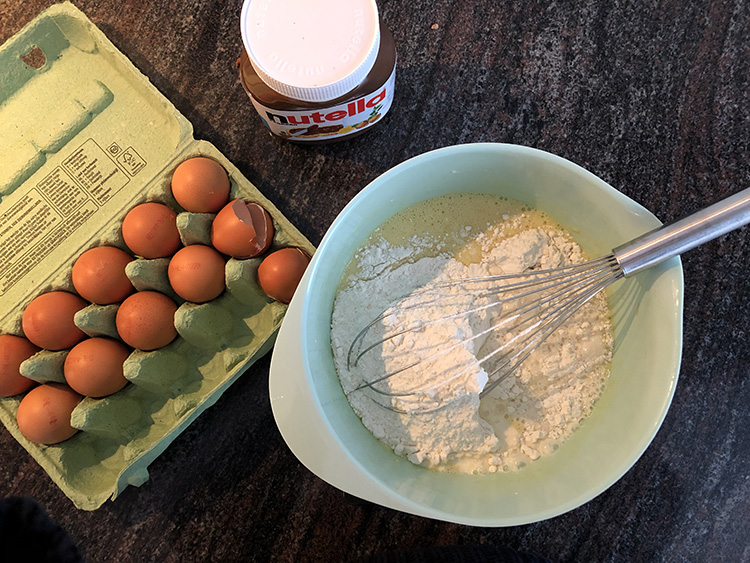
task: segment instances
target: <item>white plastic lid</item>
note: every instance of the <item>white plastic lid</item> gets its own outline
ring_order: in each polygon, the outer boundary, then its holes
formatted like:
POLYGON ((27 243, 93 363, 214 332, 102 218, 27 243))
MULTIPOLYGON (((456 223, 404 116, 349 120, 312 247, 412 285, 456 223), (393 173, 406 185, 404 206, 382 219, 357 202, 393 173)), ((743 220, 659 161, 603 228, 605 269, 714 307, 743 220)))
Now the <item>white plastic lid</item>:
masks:
POLYGON ((243 43, 253 67, 260 78, 275 91, 290 98, 312 102, 323 102, 343 96, 362 82, 373 67, 379 50, 380 40, 378 11, 375 0, 244 0, 240 23, 243 43))

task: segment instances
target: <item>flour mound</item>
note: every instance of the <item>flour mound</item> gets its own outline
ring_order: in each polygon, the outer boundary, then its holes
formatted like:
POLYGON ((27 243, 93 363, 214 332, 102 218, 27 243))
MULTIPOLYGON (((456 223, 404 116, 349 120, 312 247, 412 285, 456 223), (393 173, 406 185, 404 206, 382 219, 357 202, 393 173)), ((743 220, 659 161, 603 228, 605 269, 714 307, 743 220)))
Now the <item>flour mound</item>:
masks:
POLYGON ((581 250, 563 231, 537 228, 527 229, 506 239, 500 227, 481 233, 474 241, 481 250, 481 261, 466 265, 450 255, 425 256, 433 241, 413 238, 408 246, 393 246, 382 239, 362 249, 356 258, 359 269, 338 292, 334 306, 331 338, 337 372, 350 404, 372 434, 415 464, 443 470, 479 473, 516 469, 553 451, 588 415, 608 374, 608 364, 611 354, 611 330, 605 298, 588 303, 524 362, 523 366, 480 401, 479 394, 488 382, 487 364, 478 362, 509 335, 488 331, 499 311, 495 296, 482 296, 478 289, 448 284, 435 294, 422 295, 419 288, 461 278, 519 273, 531 270, 553 268, 584 260, 581 250), (377 342, 396 327, 412 328, 364 354, 354 367, 347 364, 351 342, 368 321, 382 316, 382 320, 369 329, 367 342, 377 342), (397 309, 388 309, 394 301, 406 297, 397 309), (481 310, 468 316, 460 313, 477 307, 481 310), (379 382, 384 374, 394 374, 379 382), (439 321, 452 314, 448 322, 439 321))

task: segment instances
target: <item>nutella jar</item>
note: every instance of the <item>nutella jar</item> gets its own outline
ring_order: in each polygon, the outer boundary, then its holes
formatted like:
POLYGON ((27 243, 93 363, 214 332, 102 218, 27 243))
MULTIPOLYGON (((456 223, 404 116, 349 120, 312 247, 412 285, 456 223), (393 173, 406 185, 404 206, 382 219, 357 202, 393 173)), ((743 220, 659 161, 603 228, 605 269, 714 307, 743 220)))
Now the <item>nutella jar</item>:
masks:
POLYGON ((241 30, 244 48, 238 63, 241 82, 259 115, 272 134, 291 141, 308 143, 341 140, 362 133, 385 116, 392 104, 395 84, 396 51, 392 35, 380 21, 375 0, 244 0, 241 16, 241 30))

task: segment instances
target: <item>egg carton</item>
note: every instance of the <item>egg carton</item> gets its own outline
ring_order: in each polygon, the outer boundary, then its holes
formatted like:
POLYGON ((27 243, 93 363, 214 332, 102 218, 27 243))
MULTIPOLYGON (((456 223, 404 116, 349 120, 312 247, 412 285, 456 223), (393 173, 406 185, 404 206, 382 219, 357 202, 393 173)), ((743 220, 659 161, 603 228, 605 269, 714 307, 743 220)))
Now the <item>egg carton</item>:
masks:
MULTIPOLYGON (((171 195, 170 178, 177 165, 191 156, 207 156, 221 163, 231 179, 231 197, 256 202, 266 209, 274 221, 275 233, 271 250, 295 245, 312 255, 314 247, 211 143, 194 139, 192 125, 74 5, 65 2, 48 8, 0 48, 0 154, 4 155, 0 176, 0 333, 23 335, 20 318, 26 305, 39 294, 55 290, 74 291, 71 279, 72 264, 83 251, 102 244, 125 248, 120 227, 125 214, 137 204, 148 201, 162 202, 180 213, 178 223, 184 245, 207 241, 211 215, 185 213, 171 195)), ((226 270, 227 289, 219 298, 204 304, 181 302, 174 319, 179 336, 164 349, 132 352, 124 365, 128 386, 107 398, 85 398, 72 414, 71 424, 82 431, 58 445, 42 445, 27 440, 18 429, 15 418, 21 396, 0 399, 0 421, 79 509, 92 510, 117 497, 128 485, 139 486, 148 479, 148 465, 255 361, 271 349, 287 306, 267 297, 255 281, 260 259, 228 260, 226 270)), ((167 285, 165 260, 136 259, 127 272, 137 289, 155 289, 175 296, 167 285)), ((66 351, 42 351, 24 363, 24 372, 37 381, 60 381, 66 351)), ((117 306, 91 306, 76 314, 76 322, 87 334, 116 336, 113 319, 117 306)))

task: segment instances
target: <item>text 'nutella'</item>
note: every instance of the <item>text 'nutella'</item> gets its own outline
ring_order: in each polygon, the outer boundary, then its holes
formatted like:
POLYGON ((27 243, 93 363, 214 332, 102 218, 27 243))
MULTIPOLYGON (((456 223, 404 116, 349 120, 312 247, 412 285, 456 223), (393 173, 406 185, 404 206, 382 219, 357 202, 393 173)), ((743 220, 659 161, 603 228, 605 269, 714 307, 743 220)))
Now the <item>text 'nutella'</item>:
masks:
POLYGON ((242 11, 241 27, 244 49, 238 62, 241 82, 263 122, 274 135, 297 142, 316 142, 338 140, 354 136, 368 129, 388 112, 393 101, 395 81, 396 53, 392 35, 380 21, 375 0, 245 0, 242 11))

